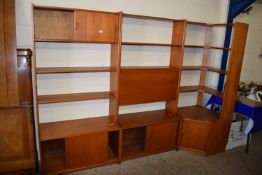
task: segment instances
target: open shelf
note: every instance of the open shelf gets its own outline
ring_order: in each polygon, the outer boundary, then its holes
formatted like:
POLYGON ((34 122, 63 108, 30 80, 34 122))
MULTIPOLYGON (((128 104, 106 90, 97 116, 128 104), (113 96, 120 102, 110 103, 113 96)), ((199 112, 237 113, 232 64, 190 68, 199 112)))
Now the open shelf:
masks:
POLYGON ((169 121, 180 120, 178 119, 180 118, 175 115, 169 113, 165 110, 157 110, 155 111, 150 111, 134 113, 125 114, 121 114, 119 117, 119 125, 124 129, 139 127, 151 125, 157 123, 161 123, 169 121))
POLYGON ((176 46, 182 46, 180 45, 176 45, 161 43, 150 43, 136 42, 122 42, 122 45, 129 45, 144 46, 163 46, 167 47, 176 46))
POLYGON ((188 44, 184 45, 184 47, 189 48, 193 48, 208 49, 214 49, 226 51, 230 51, 232 49, 228 48, 216 47, 212 46, 208 46, 198 45, 193 45, 188 44))
POLYGON ((135 18, 140 19, 154 20, 161 21, 165 21, 169 22, 167 21, 171 22, 176 21, 176 20, 168 18, 158 17, 149 16, 141 15, 137 15, 125 13, 124 12, 123 17, 135 18))
POLYGON ((109 67, 40 67, 36 69, 36 73, 39 74, 47 74, 64 73, 75 73, 92 72, 113 72, 113 70, 109 67))
POLYGON ((223 98, 223 93, 222 92, 218 92, 218 91, 212 88, 204 86, 199 86, 199 92, 203 92, 208 93, 212 95, 216 95, 215 96, 223 98))
POLYGON ((42 161, 43 169, 45 172, 45 174, 50 174, 59 171, 64 170, 66 167, 66 161, 65 144, 65 140, 63 139, 55 139, 57 140, 53 140, 41 142, 42 161))
POLYGON ((213 111, 207 109, 201 106, 191 106, 187 107, 182 107, 178 108, 178 110, 177 114, 182 117, 186 119, 194 120, 197 121, 210 122, 214 122, 219 120, 219 114, 213 111))
POLYGON ((154 70, 171 70, 178 69, 173 67, 167 66, 121 66, 121 70, 151 70, 149 69, 154 70))
POLYGON ((208 66, 182 66, 182 68, 180 69, 187 71, 196 70, 209 71, 218 73, 223 74, 227 74, 227 71, 219 69, 220 68, 216 68, 208 66))
POLYGON ((145 147, 146 131, 146 127, 136 127, 138 128, 124 129, 123 132, 123 145, 122 143, 123 158, 127 158, 132 156, 136 156, 145 152, 145 147))
POLYGON ((47 42, 62 43, 86 43, 101 44, 113 44, 117 42, 107 41, 97 41, 87 40, 83 40, 67 39, 53 39, 39 38, 35 38, 35 42, 47 42))
POLYGON ((119 129, 119 128, 118 124, 111 122, 109 117, 105 116, 107 117, 101 117, 89 118, 73 120, 62 121, 46 123, 40 123, 40 141, 44 141, 49 140, 64 138, 73 136, 77 136, 89 133, 93 133, 99 131, 114 131, 119 129))
POLYGON ((87 93, 80 93, 64 94, 46 95, 39 95, 38 98, 38 103, 41 104, 55 103, 68 102, 79 101, 92 100, 105 99, 109 99, 114 98, 114 95, 110 92, 89 92, 87 93))
POLYGON ((182 66, 182 70, 187 70, 185 71, 190 70, 188 71, 193 70, 200 70, 201 68, 201 66, 182 66))

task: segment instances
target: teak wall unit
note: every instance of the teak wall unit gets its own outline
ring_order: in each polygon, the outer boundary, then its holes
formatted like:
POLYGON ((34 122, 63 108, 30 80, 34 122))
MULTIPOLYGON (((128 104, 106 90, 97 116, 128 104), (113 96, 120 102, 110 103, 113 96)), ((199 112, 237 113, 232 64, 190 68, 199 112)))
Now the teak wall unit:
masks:
POLYGON ((97 92, 49 95, 36 95, 37 110, 39 104, 67 102, 100 99, 109 99, 109 116, 47 123, 39 123, 39 136, 41 152, 41 171, 45 174, 56 174, 68 172, 90 167, 112 163, 119 163, 124 160, 180 148, 197 151, 207 155, 224 150, 228 135, 236 96, 236 92, 240 74, 248 26, 240 23, 232 24, 209 24, 146 16, 118 13, 49 7, 33 6, 35 42, 90 43, 111 44, 111 67, 39 67, 35 67, 35 78, 39 74, 46 74, 92 72, 110 72, 110 92, 97 92), (124 18, 132 18, 170 22, 173 26, 172 31, 172 38, 170 43, 151 43, 122 41, 122 22, 124 18), (121 67, 121 51, 122 45, 164 47, 171 47, 169 66, 161 67, 140 66, 132 67, 121 67), (234 27, 235 32, 231 48, 221 48, 209 45, 209 39, 208 34, 213 27, 234 27), (221 70, 207 66, 209 49, 227 50, 231 52, 229 70, 221 70), (119 114, 119 107, 123 105, 129 105, 154 102, 166 101, 166 108, 161 110, 123 114, 119 114), (187 25, 198 25, 206 27, 206 41, 204 45, 185 45, 185 40, 187 25), (228 74, 225 92, 221 93, 204 85, 206 71, 228 74), (182 66, 185 47, 204 49, 203 66, 182 66), (206 109, 202 107, 203 93, 224 96, 224 102, 220 114, 206 109), (199 86, 192 86, 180 87, 181 73, 188 70, 201 70, 201 80, 199 86), (178 101, 179 93, 193 92, 198 91, 198 101, 196 106, 178 108, 178 101))

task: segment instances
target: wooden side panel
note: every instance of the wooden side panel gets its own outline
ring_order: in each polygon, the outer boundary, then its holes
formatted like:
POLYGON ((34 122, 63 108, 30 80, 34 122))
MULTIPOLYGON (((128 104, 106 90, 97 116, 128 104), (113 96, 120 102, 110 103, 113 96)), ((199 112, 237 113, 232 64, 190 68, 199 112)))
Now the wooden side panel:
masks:
POLYGON ((118 16, 117 14, 113 14, 100 12, 96 12, 86 11, 77 10, 73 13, 75 13, 74 22, 75 27, 74 36, 75 40, 83 40, 97 42, 117 42, 118 37, 117 32, 118 34, 118 16))
POLYGON ((67 164, 68 168, 76 168, 101 163, 107 161, 108 157, 108 134, 106 131, 104 132, 93 133, 81 136, 66 138, 66 148, 67 164))
POLYGON ((4 0, 0 0, 0 106, 7 106, 8 104, 7 86, 6 73, 6 62, 5 47, 5 43, 4 26, 4 0))
POLYGON ((153 125, 147 127, 146 142, 146 152, 152 153, 171 149, 175 148, 176 144, 178 128, 178 122, 172 122, 168 123, 165 123, 153 125))
POLYGON ((210 124, 201 122, 198 122, 190 120, 183 120, 183 124, 182 129, 180 146, 186 148, 192 149, 193 150, 206 151, 209 136, 210 128, 210 124))
MULTIPOLYGON (((177 88, 173 90, 177 95, 178 97, 179 91, 180 82, 181 76, 181 69, 183 61, 184 51, 184 45, 186 29, 186 21, 181 21, 177 22, 174 22, 173 25, 172 45, 177 45, 180 47, 174 46, 171 47, 170 63, 170 67, 174 67, 179 69, 178 74, 178 78, 176 84, 177 84, 177 88)), ((167 101, 166 105, 166 109, 171 113, 176 113, 177 109, 178 102, 178 98, 175 99, 167 101)))
POLYGON ((0 172, 11 171, 22 169, 26 169, 34 167, 34 156, 33 125, 33 121, 31 111, 31 109, 10 109, 8 110, 0 110, 0 139, 1 137, 0 144, 0 172))
POLYGON ((36 9, 34 11, 34 24, 35 38, 38 39, 65 39, 69 40, 74 38, 74 15, 73 11, 44 10, 36 9))
POLYGON ((220 144, 224 144, 227 142, 231 124, 235 103, 237 96, 237 90, 239 82, 242 65, 244 55, 245 47, 247 36, 248 28, 248 24, 239 23, 235 23, 234 29, 234 33, 232 43, 231 54, 229 59, 228 72, 227 83, 225 87, 224 98, 222 106, 221 113, 220 117, 222 122, 224 122, 225 126, 224 131, 224 141, 220 144))
POLYGON ((176 93, 178 78, 178 69, 147 69, 149 70, 143 69, 122 69, 120 77, 120 88, 119 86, 120 98, 119 96, 120 105, 126 105, 130 104, 143 103, 159 101, 172 100, 177 98, 177 91, 176 93))

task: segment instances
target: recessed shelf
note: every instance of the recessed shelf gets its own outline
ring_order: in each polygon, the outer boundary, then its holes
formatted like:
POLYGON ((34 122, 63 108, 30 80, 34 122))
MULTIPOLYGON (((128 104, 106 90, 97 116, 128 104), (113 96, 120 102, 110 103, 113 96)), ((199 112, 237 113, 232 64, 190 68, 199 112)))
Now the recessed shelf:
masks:
POLYGON ((36 73, 39 74, 48 74, 65 73, 76 73, 93 72, 113 72, 113 70, 109 67, 40 67, 36 69, 36 73))
POLYGON ((139 127, 151 125, 157 123, 162 123, 162 122, 178 120, 179 118, 175 115, 169 113, 165 110, 157 110, 155 111, 140 112, 136 113, 122 114, 119 116, 119 125, 124 129, 139 127))
POLYGON ((111 122, 110 117, 106 116, 105 117, 101 117, 89 118, 73 120, 62 121, 46 123, 40 123, 40 141, 43 141, 57 139, 69 137, 82 135, 85 134, 92 133, 100 131, 114 131, 119 129, 119 128, 118 124, 111 122))
POLYGON ((83 43, 98 44, 114 44, 117 42, 107 41, 98 41, 86 40, 82 40, 66 39, 51 39, 39 38, 35 38, 35 42, 47 42, 62 43, 83 43))
POLYGON ((186 119, 194 120, 198 121, 209 122, 214 122, 219 120, 219 114, 213 111, 207 109, 201 106, 191 106, 187 107, 182 107, 178 108, 178 110, 177 114, 182 117, 186 119))
POLYGON ((176 46, 180 46, 182 45, 177 45, 162 43, 150 43, 136 42, 122 42, 122 45, 129 45, 144 46, 162 46, 167 47, 176 46))
POLYGON ((68 102, 79 101, 92 100, 105 99, 109 99, 114 98, 114 95, 110 92, 89 92, 87 93, 80 93, 64 94, 46 95, 39 95, 38 98, 38 103, 41 104, 55 103, 68 102))

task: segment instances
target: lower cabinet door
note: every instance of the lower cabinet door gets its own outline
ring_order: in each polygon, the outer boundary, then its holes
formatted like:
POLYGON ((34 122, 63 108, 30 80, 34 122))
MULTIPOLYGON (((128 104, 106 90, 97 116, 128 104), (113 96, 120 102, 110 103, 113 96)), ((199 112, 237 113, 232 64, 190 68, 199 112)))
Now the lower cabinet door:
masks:
POLYGON ((205 152, 207 148, 208 138, 210 130, 210 126, 212 126, 208 123, 200 122, 188 120, 183 120, 183 124, 181 134, 180 146, 184 148, 186 148, 198 151, 205 152))
POLYGON ((34 141, 33 134, 34 136, 33 129, 32 108, 24 108, 20 109, 16 109, 0 110, 0 174, 3 172, 14 171, 24 169, 30 169, 34 168, 35 164, 34 153, 34 141))
POLYGON ((178 127, 178 122, 171 122, 169 123, 165 123, 153 125, 147 127, 146 140, 146 152, 152 153, 155 152, 163 151, 175 148, 176 144, 178 127))
POLYGON ((81 167, 98 164, 107 161, 108 157, 108 134, 105 130, 105 132, 100 132, 83 135, 74 137, 66 138, 66 153, 67 167, 70 168, 76 168, 81 167))

